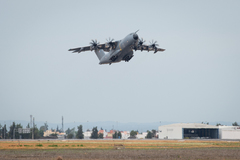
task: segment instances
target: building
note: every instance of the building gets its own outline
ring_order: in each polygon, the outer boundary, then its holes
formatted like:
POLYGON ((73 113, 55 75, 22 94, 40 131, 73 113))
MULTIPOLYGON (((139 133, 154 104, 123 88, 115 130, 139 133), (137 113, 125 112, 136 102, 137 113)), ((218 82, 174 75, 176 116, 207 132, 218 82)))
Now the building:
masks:
POLYGON ((113 134, 117 131, 115 130, 109 130, 111 131, 107 132, 105 137, 103 138, 106 139, 113 139, 113 134))
POLYGON ((122 139, 128 139, 130 136, 130 132, 128 131, 121 131, 122 137, 122 139))
POLYGON ((66 137, 66 133, 60 133, 57 135, 58 139, 65 139, 66 137))
POLYGON ((43 137, 47 138, 51 138, 52 137, 53 138, 52 134, 56 134, 58 139, 64 139, 66 135, 66 133, 62 133, 58 132, 55 130, 54 131, 50 130, 46 130, 44 133, 43 137))
POLYGON ((107 136, 107 132, 104 130, 99 130, 98 132, 98 136, 100 133, 104 135, 102 136, 105 137, 107 136))
POLYGON ((219 138, 222 139, 240 139, 240 126, 219 126, 219 138))
POLYGON ((82 134, 84 134, 84 139, 90 139, 92 132, 91 130, 88 130, 82 134))
POLYGON ((56 132, 56 130, 52 131, 53 130, 46 130, 44 133, 43 137, 48 137, 53 134, 55 134, 59 135, 59 132, 56 132))
POLYGON ((143 132, 143 133, 140 134, 139 132, 136 136, 137 139, 145 139, 145 137, 146 137, 148 133, 147 132, 143 132))
POLYGON ((219 130, 218 126, 208 125, 209 124, 191 123, 176 123, 178 124, 173 124, 169 125, 159 126, 159 139, 218 139, 219 137, 219 130))

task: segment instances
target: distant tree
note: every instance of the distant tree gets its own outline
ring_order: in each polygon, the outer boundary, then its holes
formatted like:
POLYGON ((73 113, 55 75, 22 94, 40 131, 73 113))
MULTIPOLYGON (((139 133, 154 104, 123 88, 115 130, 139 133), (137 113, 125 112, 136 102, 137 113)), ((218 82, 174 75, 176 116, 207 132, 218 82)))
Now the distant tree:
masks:
POLYGON ((130 132, 130 137, 136 137, 136 136, 138 132, 133 130, 130 132))
POLYGON ((19 137, 20 134, 18 132, 18 128, 22 128, 21 124, 15 124, 15 122, 13 122, 13 123, 10 127, 9 134, 9 138, 13 139, 16 138, 14 139, 19 139, 20 135, 19 137))
POLYGON ((49 129, 48 128, 47 120, 44 124, 45 128, 45 131, 49 129))
POLYGON ((26 128, 30 128, 29 122, 27 126, 26 127, 26 128))
POLYGON ((84 137, 83 130, 82 129, 82 125, 80 125, 79 127, 78 125, 78 130, 76 136, 76 138, 81 139, 85 138, 84 137))
POLYGON ((122 135, 120 131, 116 131, 113 135, 113 138, 117 139, 121 139, 122 137, 122 135))
POLYGON ((0 139, 2 139, 2 125, 0 123, 0 139))
POLYGON ((72 139, 74 137, 73 133, 71 133, 67 135, 68 140, 69 139, 72 139))
POLYGON ((235 122, 231 124, 233 125, 231 126, 239 126, 237 122, 235 122))
POLYGON ((45 126, 41 126, 39 129, 39 134, 41 138, 43 137, 44 133, 45 129, 46 131, 45 126))
POLYGON ((65 132, 67 135, 70 134, 71 131, 69 127, 65 132))
POLYGON ((153 134, 149 131, 147 131, 148 133, 146 137, 144 138, 151 139, 153 134))
POLYGON ((70 139, 74 138, 75 132, 75 127, 71 129, 69 128, 67 129, 65 133, 67 134, 67 138, 70 139))
POLYGON ((7 139, 8 137, 8 133, 6 125, 6 123, 2 129, 2 137, 3 139, 7 139))
POLYGON ((121 140, 122 136, 122 135, 120 131, 118 133, 118 138, 120 138, 121 140))
POLYGON ((10 127, 9 134, 8 132, 9 135, 10 140, 11 139, 15 138, 12 136, 14 135, 15 123, 14 121, 10 127))
POLYGON ((22 134, 22 138, 25 139, 32 139, 32 132, 34 136, 34 139, 39 139, 40 138, 40 134, 39 129, 38 130, 36 123, 32 129, 31 128, 30 134, 22 134))
POLYGON ((98 137, 98 131, 97 127, 93 127, 91 135, 91 137, 89 138, 93 139, 97 139, 98 137))
POLYGON ((41 126, 39 130, 46 131, 46 130, 45 126, 41 126))
POLYGON ((153 129, 152 130, 152 137, 157 137, 156 133, 157 135, 157 131, 153 129))
POLYGON ((22 132, 21 135, 19 132, 18 134, 18 129, 21 128, 23 128, 21 124, 17 124, 16 126, 16 130, 17 134, 15 134, 15 138, 18 139, 20 138, 20 134, 22 138, 22 132))
POLYGON ((56 132, 59 132, 60 131, 58 125, 57 126, 56 132))
POLYGON ((37 125, 35 125, 33 129, 34 130, 33 134, 34 132, 34 139, 39 139, 40 137, 39 131, 37 127, 37 125))
POLYGON ((99 133, 98 137, 99 139, 103 139, 103 133, 99 133))
POLYGON ((117 130, 113 135, 113 139, 119 138, 118 137, 118 135, 117 130))
POLYGON ((44 131, 43 130, 39 130, 39 134, 40 138, 42 138, 44 134, 44 131))
POLYGON ((217 123, 216 126, 223 126, 221 123, 217 123))

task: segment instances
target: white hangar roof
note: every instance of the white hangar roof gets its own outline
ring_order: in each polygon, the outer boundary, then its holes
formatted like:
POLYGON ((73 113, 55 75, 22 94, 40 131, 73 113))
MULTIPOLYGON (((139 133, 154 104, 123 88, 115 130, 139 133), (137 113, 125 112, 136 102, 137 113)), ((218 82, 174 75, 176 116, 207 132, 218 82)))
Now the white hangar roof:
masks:
POLYGON ((195 129, 200 128, 198 129, 205 128, 211 128, 218 129, 219 127, 217 126, 204 124, 198 123, 177 123, 175 124, 174 124, 159 126, 159 128, 163 128, 161 127, 167 128, 177 127, 186 128, 197 128, 195 129))

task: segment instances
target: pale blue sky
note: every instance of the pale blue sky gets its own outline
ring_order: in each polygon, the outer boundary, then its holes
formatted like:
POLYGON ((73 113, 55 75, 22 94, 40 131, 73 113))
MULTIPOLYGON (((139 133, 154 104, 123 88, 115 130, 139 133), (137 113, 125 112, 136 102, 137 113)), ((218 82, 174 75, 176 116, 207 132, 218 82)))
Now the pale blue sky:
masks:
POLYGON ((239 49, 240 35, 240 1, 236 0, 224 1, 226 0, 198 1, 185 0, 145 1, 61 1, 57 0, 47 1, 10 1, 0 0, 0 107, 0 120, 28 120, 31 113, 37 121, 60 122, 62 114, 66 122, 107 121, 130 122, 146 122, 167 121, 184 122, 207 121, 239 121, 240 105, 240 53, 239 49), (166 48, 165 52, 155 54, 137 51, 133 59, 128 63, 123 62, 111 65, 100 65, 94 52, 87 52, 76 54, 66 51, 70 48, 88 45, 91 39, 96 39, 104 44, 106 38, 111 37, 117 40, 124 38, 128 34, 139 29, 138 35, 148 41, 157 40, 161 48, 166 48))

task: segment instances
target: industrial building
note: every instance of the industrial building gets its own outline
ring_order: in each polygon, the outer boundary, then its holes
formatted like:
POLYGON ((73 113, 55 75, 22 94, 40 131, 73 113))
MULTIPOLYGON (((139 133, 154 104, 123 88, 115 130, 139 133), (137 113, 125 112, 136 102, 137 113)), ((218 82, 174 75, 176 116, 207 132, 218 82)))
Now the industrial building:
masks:
POLYGON ((219 126, 219 138, 222 139, 240 139, 240 126, 219 126))
POLYGON ((159 126, 159 139, 218 139, 219 137, 219 128, 220 127, 211 125, 198 123, 176 123, 178 124, 173 124, 161 126, 159 126))

